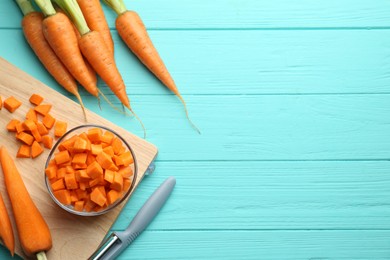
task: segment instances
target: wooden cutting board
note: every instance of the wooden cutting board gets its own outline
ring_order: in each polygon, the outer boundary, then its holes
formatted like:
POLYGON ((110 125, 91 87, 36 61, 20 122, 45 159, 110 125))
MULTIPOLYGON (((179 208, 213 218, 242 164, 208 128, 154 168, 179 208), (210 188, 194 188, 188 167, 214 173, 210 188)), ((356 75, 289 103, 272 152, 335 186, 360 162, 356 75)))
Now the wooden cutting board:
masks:
MULTIPOLYGON (((125 203, 123 203, 117 208, 111 212, 97 217, 86 217, 76 216, 66 212, 54 203, 47 192, 44 180, 44 164, 49 152, 46 148, 44 154, 34 159, 16 159, 16 163, 28 190, 31 196, 47 222, 50 228, 53 240, 53 248, 47 253, 48 259, 86 259, 94 252, 113 224, 118 216, 125 203)), ((51 113, 55 118, 68 122, 68 129, 85 123, 79 104, 74 102, 68 98, 45 85, 1 58, 0 59, 0 96, 4 99, 12 95, 23 103, 21 107, 12 114, 5 109, 0 110, 0 145, 6 146, 11 155, 16 155, 19 144, 15 139, 14 134, 6 131, 5 126, 12 118, 23 119, 27 111, 31 106, 28 100, 33 93, 41 94, 47 102, 53 104, 51 113)), ((138 168, 137 179, 135 185, 137 187, 144 175, 148 167, 157 154, 157 148, 153 145, 106 120, 91 111, 87 111, 88 123, 104 125, 112 129, 125 138, 134 151, 138 168)), ((13 222, 12 210, 5 189, 2 172, 0 170, 0 189, 13 222)), ((16 233, 16 253, 24 258, 16 233)), ((14 223, 14 231, 16 231, 14 223)))

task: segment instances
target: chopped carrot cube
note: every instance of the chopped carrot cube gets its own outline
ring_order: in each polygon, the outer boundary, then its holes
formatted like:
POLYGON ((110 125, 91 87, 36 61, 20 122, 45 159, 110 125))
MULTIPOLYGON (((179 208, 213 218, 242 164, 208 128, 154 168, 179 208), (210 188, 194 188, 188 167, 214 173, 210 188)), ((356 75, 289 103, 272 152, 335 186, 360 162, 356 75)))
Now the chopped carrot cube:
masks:
POLYGON ((4 100, 4 104, 3 102, 4 108, 5 108, 10 112, 12 113, 21 106, 22 103, 14 97, 12 96, 4 100))
POLYGON ((76 193, 75 190, 70 190, 70 193, 71 203, 75 203, 74 202, 78 201, 78 198, 76 193))
POLYGON ((128 178, 133 175, 133 172, 131 167, 129 166, 123 166, 125 167, 121 167, 118 172, 122 175, 123 178, 128 178))
POLYGON ((37 122, 36 125, 37 123, 37 128, 40 135, 43 136, 48 134, 49 132, 45 126, 44 127, 43 123, 37 122))
POLYGON ((56 197, 58 201, 62 203, 62 204, 69 205, 71 204, 71 198, 69 190, 63 189, 59 190, 57 190, 53 192, 54 196, 56 197))
POLYGON ((110 190, 109 192, 108 190, 107 196, 108 204, 110 205, 114 203, 120 196, 120 193, 118 191, 114 190, 110 190))
POLYGON ((115 156, 114 150, 113 150, 112 146, 108 145, 110 146, 108 146, 103 149, 103 152, 107 154, 111 157, 115 156))
POLYGON ((59 179, 51 184, 52 190, 54 191, 64 189, 65 187, 64 182, 62 177, 61 179, 59 179))
POLYGON ((50 111, 52 107, 52 105, 48 104, 41 104, 37 106, 34 109, 36 112, 44 116, 48 114, 50 111))
POLYGON ((89 154, 83 153, 78 153, 74 155, 72 159, 72 163, 75 164, 81 164, 86 163, 87 159, 87 155, 89 154))
POLYGON ((24 143, 28 145, 32 145, 32 144, 34 141, 34 137, 31 135, 24 132, 20 132, 20 133, 16 135, 16 138, 24 143))
POLYGON ((96 178, 91 180, 87 183, 89 183, 89 187, 93 187, 99 184, 100 182, 100 178, 96 178))
POLYGON ((88 165, 92 164, 95 160, 96 162, 96 157, 93 155, 89 153, 88 152, 87 158, 87 162, 86 160, 87 165, 88 165))
POLYGON ((113 148, 115 154, 118 155, 119 155, 122 147, 122 143, 120 139, 118 137, 114 137, 112 141, 112 144, 111 144, 113 148))
POLYGON ((72 148, 72 152, 77 153, 81 153, 85 151, 87 147, 87 141, 80 137, 76 137, 75 141, 72 148))
POLYGON ((24 128, 29 130, 30 131, 34 129, 37 129, 37 127, 34 121, 30 120, 31 119, 27 119, 22 123, 24 128))
POLYGON ((62 167, 56 170, 58 171, 56 172, 57 176, 56 175, 57 179, 61 179, 65 177, 66 173, 66 167, 62 167))
POLYGON ((115 172, 110 170, 105 170, 104 174, 104 178, 107 182, 112 183, 114 180, 114 176, 115 172))
POLYGON ((89 175, 88 175, 86 170, 78 170, 75 172, 76 180, 79 182, 89 181, 91 179, 89 175))
POLYGON ((107 169, 111 167, 114 164, 110 156, 107 154, 103 152, 101 152, 96 156, 96 160, 100 165, 103 169, 107 169))
POLYGON ((91 128, 93 129, 89 129, 87 135, 88 135, 88 139, 93 143, 96 143, 101 142, 102 130, 99 128, 91 128))
POLYGON ((70 190, 72 189, 76 189, 78 188, 78 184, 76 180, 75 175, 74 173, 67 173, 64 178, 65 182, 66 188, 70 190))
POLYGON ((72 167, 73 166, 75 170, 86 169, 88 165, 85 163, 80 163, 76 164, 72 163, 72 167))
POLYGON ((38 129, 36 128, 32 130, 31 129, 31 133, 36 141, 39 142, 43 141, 42 140, 42 137, 39 133, 38 129))
POLYGON ((46 114, 43 119, 42 122, 47 129, 51 129, 53 126, 55 122, 56 121, 54 117, 53 118, 50 114, 46 114))
POLYGON ((67 174, 72 173, 74 174, 76 170, 70 165, 67 165, 66 167, 65 165, 66 171, 67 174))
POLYGON ((38 156, 43 153, 44 150, 43 149, 41 145, 36 141, 34 141, 31 147, 31 156, 32 158, 36 158, 38 156))
POLYGON ((99 188, 94 188, 90 195, 91 200, 97 204, 102 207, 106 202, 107 199, 106 198, 99 188))
POLYGON ((90 187, 89 185, 89 181, 85 181, 87 182, 79 182, 79 186, 81 190, 85 190, 90 187))
POLYGON ((53 144, 53 140, 51 136, 47 135, 43 135, 45 136, 42 136, 42 142, 45 148, 50 149, 51 149, 53 144))
POLYGON ((83 211, 84 205, 84 201, 82 200, 78 200, 80 201, 76 201, 74 205, 74 210, 79 211, 83 211))
POLYGON ((49 166, 45 169, 45 173, 49 180, 52 179, 56 178, 57 174, 56 171, 57 173, 57 168, 55 164, 50 166, 49 166))
POLYGON ((119 156, 122 160, 124 164, 124 166, 128 166, 134 162, 133 159, 133 157, 130 151, 126 151, 128 152, 123 153, 119 156))
POLYGON ((34 122, 38 122, 38 118, 36 113, 35 113, 34 109, 31 108, 31 110, 30 108, 26 115, 26 119, 28 120, 32 120, 34 122))
POLYGON ((13 119, 7 124, 6 129, 10 132, 16 132, 16 125, 20 123, 20 121, 16 119, 13 119))
POLYGON ((95 207, 96 205, 92 200, 88 199, 85 203, 84 208, 84 210, 88 212, 92 211, 95 207))
POLYGON ((75 190, 78 200, 82 200, 87 198, 88 196, 88 195, 87 191, 81 189, 77 189, 75 190))
POLYGON ((67 129, 67 123, 62 121, 57 120, 54 127, 54 133, 55 137, 60 137, 64 135, 66 133, 67 129))
POLYGON ((122 175, 118 172, 115 172, 114 177, 114 179, 110 186, 110 188, 111 188, 119 192, 121 192, 123 189, 123 179, 122 175))
POLYGON ((72 150, 73 144, 74 146, 75 141, 78 137, 79 136, 75 135, 70 138, 62 142, 61 143, 58 147, 58 148, 60 151, 67 150, 72 150))
POLYGON ((99 176, 103 174, 103 170, 99 163, 96 161, 94 161, 94 162, 89 165, 88 164, 87 171, 86 169, 88 175, 93 179, 95 179, 99 177, 99 176))
POLYGON ((109 131, 105 131, 103 135, 101 137, 101 141, 108 144, 112 144, 111 143, 114 137, 114 134, 113 133, 109 131))
POLYGON ((31 104, 36 105, 40 105, 42 103, 43 99, 43 97, 37 94, 32 94, 29 100, 31 104))
POLYGON ((30 146, 23 144, 19 147, 19 149, 16 156, 18 158, 29 158, 30 156, 30 146))
POLYGON ((94 155, 96 155, 102 152, 103 150, 102 145, 100 144, 91 144, 91 153, 94 155))
POLYGON ((130 177, 132 178, 125 178, 123 181, 123 191, 126 192, 130 187, 132 183, 133 179, 134 176, 130 177))
POLYGON ((29 131, 23 123, 24 122, 20 122, 16 124, 15 128, 17 133, 25 132, 29 131))
POLYGON ((56 154, 55 154, 54 158, 57 164, 57 165, 65 163, 70 161, 70 159, 71 159, 68 151, 66 150, 60 152, 56 154))

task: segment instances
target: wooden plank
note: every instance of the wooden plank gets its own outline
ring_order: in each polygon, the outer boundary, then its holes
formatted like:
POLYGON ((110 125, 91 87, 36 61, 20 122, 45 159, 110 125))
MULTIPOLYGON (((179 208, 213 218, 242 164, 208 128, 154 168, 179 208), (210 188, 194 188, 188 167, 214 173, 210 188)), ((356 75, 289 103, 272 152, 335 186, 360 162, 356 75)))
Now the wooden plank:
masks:
MULTIPOLYGON (((183 94, 286 94, 331 93, 390 93, 390 30, 347 31, 154 31, 150 34, 183 94)), ((135 94, 168 95, 169 93, 128 50, 115 33, 113 34, 116 48, 116 61, 130 93, 135 94)), ((0 30, 0 55, 4 57, 46 84, 65 94, 43 68, 25 41, 20 30, 0 30)), ((100 85, 106 94, 110 93, 101 80, 100 85)))
MULTIPOLYGON (((49 259, 69 259, 76 258, 85 259, 92 254, 106 234, 123 208, 124 202, 110 212, 98 217, 82 217, 73 215, 59 208, 50 197, 46 188, 44 178, 44 168, 49 151, 45 150, 44 154, 34 159, 16 159, 15 162, 30 194, 49 226, 53 240, 53 247, 47 254, 49 259)), ((13 133, 7 132, 4 126, 13 118, 24 120, 26 113, 31 106, 28 101, 30 96, 35 93, 45 97, 46 102, 54 105, 50 113, 57 119, 67 122, 69 129, 85 124, 84 118, 79 105, 41 83, 22 71, 0 58, 0 93, 3 98, 13 96, 24 104, 12 114, 5 109, 1 109, 0 126, 0 146, 5 145, 11 155, 16 155, 19 145, 13 133)), ((133 149, 135 158, 138 168, 137 179, 133 187, 137 187, 142 179, 147 168, 157 153, 157 148, 153 145, 138 137, 124 129, 113 124, 90 111, 86 111, 89 124, 96 124, 106 126, 121 135, 133 149)), ((19 243, 16 243, 16 253, 22 256, 22 250, 19 243)), ((0 189, 3 194, 6 192, 4 182, 0 182, 0 189)), ((10 203, 5 195, 6 207, 10 209, 10 203)))
POLYGON ((168 230, 237 230, 309 230, 313 229, 328 230, 343 229, 347 230, 390 229, 390 210, 388 206, 390 199, 390 161, 383 161, 291 162, 211 162, 207 161, 195 162, 166 162, 158 161, 156 165, 155 175, 145 178, 125 208, 113 227, 116 230, 123 230, 150 194, 169 174, 176 177, 177 185, 170 199, 148 229, 158 232, 168 230))
MULTIPOLYGON (((322 1, 302 0, 293 2, 288 0, 260 1, 252 0, 224 0, 202 1, 190 0, 182 1, 168 0, 164 1, 142 0, 125 0, 127 7, 138 11, 143 18, 148 29, 156 30, 163 29, 224 28, 286 28, 347 27, 362 27, 366 28, 390 26, 390 14, 385 11, 390 9, 389 1, 383 0, 370 1, 366 0, 345 0, 341 1, 335 0, 322 1)), ((15 28, 20 27, 21 13, 12 1, 0 1, 0 28, 15 28)), ((105 11, 110 27, 114 27, 115 14, 104 6, 105 11)))

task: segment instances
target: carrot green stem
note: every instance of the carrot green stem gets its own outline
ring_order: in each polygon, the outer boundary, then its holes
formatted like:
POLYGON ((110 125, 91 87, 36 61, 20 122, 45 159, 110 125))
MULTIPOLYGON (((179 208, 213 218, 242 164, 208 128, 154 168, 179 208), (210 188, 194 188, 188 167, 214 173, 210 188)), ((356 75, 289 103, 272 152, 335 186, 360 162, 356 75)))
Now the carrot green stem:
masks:
POLYGON ((85 35, 86 33, 90 32, 90 30, 88 26, 80 8, 76 0, 51 0, 54 2, 70 16, 69 18, 70 18, 77 28, 81 35, 85 35))
POLYGON ((57 14, 50 0, 35 0, 35 2, 39 7, 44 14, 45 16, 49 16, 57 14))
POLYGON ((16 0, 16 2, 21 10, 24 16, 32 12, 34 12, 36 11, 32 5, 30 1, 31 0, 16 0))
POLYGON ((119 15, 127 11, 127 9, 123 1, 124 0, 104 0, 102 1, 117 13, 117 15, 119 15))
POLYGON ((44 251, 42 251, 36 254, 37 260, 47 260, 47 259, 46 255, 44 251))

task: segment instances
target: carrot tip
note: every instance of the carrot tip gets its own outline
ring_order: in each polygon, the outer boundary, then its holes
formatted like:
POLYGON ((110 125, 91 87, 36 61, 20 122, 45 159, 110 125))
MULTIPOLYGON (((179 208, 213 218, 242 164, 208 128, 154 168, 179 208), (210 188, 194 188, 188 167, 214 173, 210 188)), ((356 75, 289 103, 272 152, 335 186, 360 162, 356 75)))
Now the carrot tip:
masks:
POLYGON ((130 106, 126 106, 129 110, 139 122, 140 123, 144 133, 144 137, 142 138, 146 139, 146 129, 142 121, 132 109, 130 106))
POLYGON ((186 115, 187 118, 190 124, 194 130, 198 132, 198 134, 202 134, 201 133, 199 129, 191 120, 189 116, 187 107, 186 103, 180 94, 177 94, 178 97, 184 106, 185 111, 186 115))
MULTIPOLYGON (((108 99, 100 90, 100 89, 98 90, 100 94, 107 103, 115 110, 124 115, 126 115, 125 111, 122 111, 117 107, 110 101, 108 99)), ((100 102, 99 100, 99 102, 99 105, 101 111, 100 102)))
POLYGON ((78 101, 79 102, 82 109, 85 121, 88 122, 86 113, 84 104, 83 103, 81 96, 77 93, 78 94, 75 94, 76 97, 78 101))

